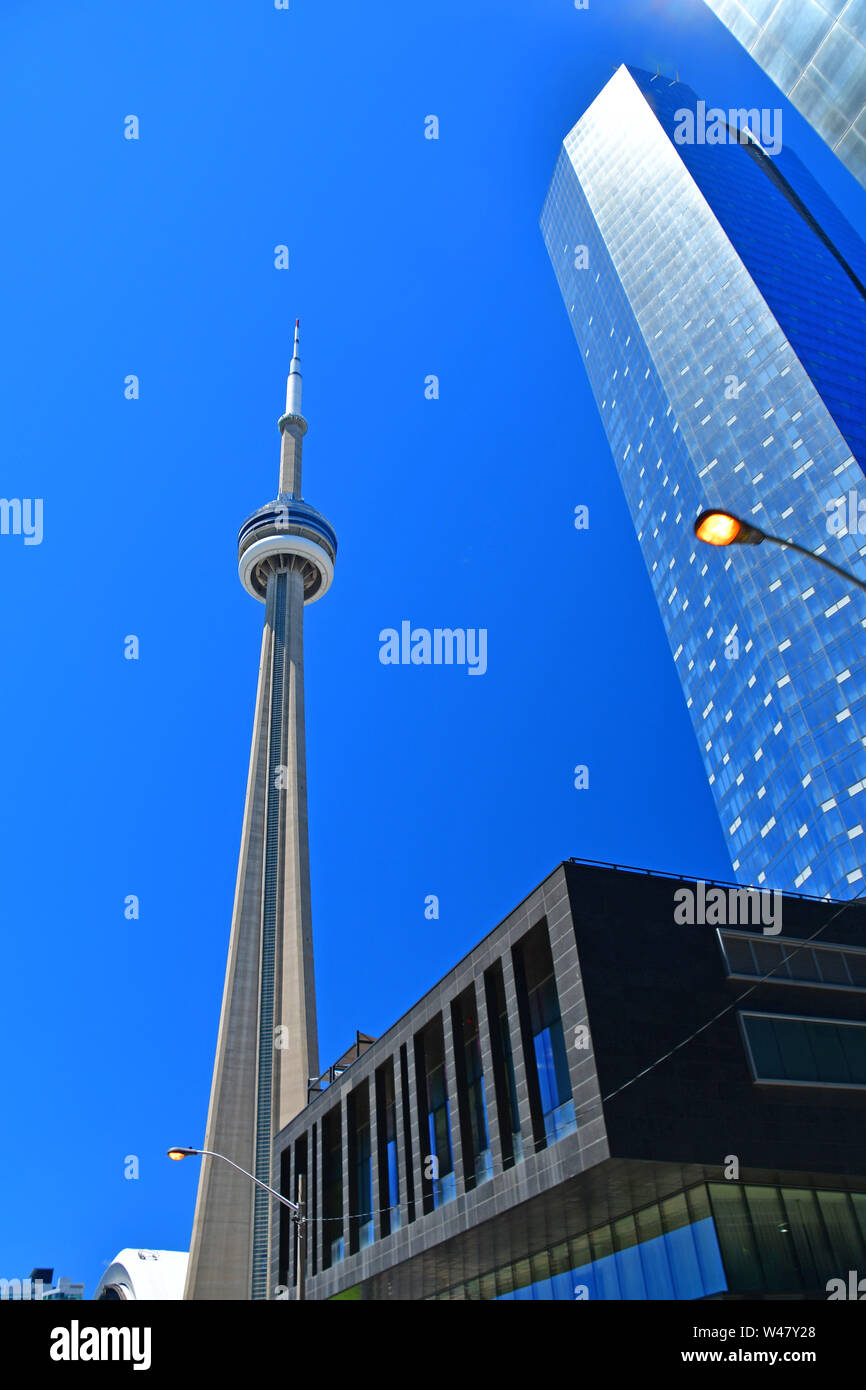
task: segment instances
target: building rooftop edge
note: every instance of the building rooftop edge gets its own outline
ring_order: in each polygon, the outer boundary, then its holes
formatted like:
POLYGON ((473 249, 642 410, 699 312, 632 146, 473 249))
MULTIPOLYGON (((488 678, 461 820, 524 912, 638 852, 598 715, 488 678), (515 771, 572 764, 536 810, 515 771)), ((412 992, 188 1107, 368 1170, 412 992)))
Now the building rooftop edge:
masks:
MULTIPOLYGON (((599 869, 679 883, 697 883, 746 891, 781 893, 785 898, 843 907, 856 904, 866 909, 866 899, 834 899, 769 887, 758 888, 731 880, 716 878, 705 878, 692 874, 682 874, 573 856, 561 861, 516 903, 514 907, 487 932, 382 1032, 367 1051, 371 1051, 385 1044, 385 1040, 450 976, 456 973, 472 954, 481 949, 488 938, 492 936, 560 871, 566 873, 569 867, 599 869)), ((278 1131, 276 1137, 292 1127, 311 1105, 316 1104, 351 1071, 352 1066, 367 1055, 366 1050, 360 1057, 353 1059, 332 1085, 312 1096, 307 1106, 278 1131)))

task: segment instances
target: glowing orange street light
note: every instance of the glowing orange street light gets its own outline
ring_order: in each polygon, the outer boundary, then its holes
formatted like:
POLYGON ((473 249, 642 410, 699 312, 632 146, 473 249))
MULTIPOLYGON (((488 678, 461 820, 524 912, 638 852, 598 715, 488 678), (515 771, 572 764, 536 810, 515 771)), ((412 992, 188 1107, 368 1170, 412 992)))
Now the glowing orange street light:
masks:
POLYGON ((719 510, 706 510, 698 517, 694 527, 696 536, 706 543, 718 546, 724 546, 735 543, 759 544, 764 538, 764 533, 744 522, 733 514, 719 510))
POLYGON ((771 535, 744 521, 733 514, 721 509, 710 509, 702 511, 694 523, 694 533, 701 542, 717 546, 736 544, 756 545, 766 541, 794 550, 820 563, 866 592, 866 583, 824 557, 795 542, 771 535))

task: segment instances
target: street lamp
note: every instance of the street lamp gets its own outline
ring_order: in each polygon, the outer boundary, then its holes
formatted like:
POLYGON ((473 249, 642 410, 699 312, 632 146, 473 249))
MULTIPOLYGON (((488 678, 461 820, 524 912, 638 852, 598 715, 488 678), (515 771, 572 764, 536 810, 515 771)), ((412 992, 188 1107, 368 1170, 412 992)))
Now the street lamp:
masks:
POLYGON ((244 1168, 240 1168, 239 1163, 234 1163, 224 1154, 215 1154, 212 1148, 180 1148, 176 1146, 167 1151, 169 1156, 177 1161, 182 1158, 193 1158, 196 1154, 203 1158, 221 1158, 223 1162, 236 1169, 258 1187, 263 1187, 265 1193, 269 1193, 285 1206, 291 1208, 296 1221, 300 1214, 300 1208, 297 1202, 290 1202, 289 1198, 276 1191, 266 1183, 262 1183, 244 1168))
POLYGON ((796 551, 820 563, 862 590, 866 591, 866 581, 861 580, 846 570, 813 551, 793 541, 768 534, 751 524, 745 522, 730 512, 719 509, 710 509, 702 512, 694 523, 694 532, 697 538, 705 543, 717 546, 736 544, 758 545, 765 540, 796 551))
POLYGON ((174 1161, 179 1161, 188 1156, 208 1156, 221 1159, 291 1210, 297 1233, 297 1295, 299 1300, 304 1300, 304 1267, 305 1245, 303 1230, 304 1216, 303 1205, 303 1186, 299 1189, 300 1200, 297 1204, 258 1179, 252 1174, 225 1156, 214 1151, 202 1150, 190 1147, 173 1146, 167 1150, 167 1156, 174 1161))

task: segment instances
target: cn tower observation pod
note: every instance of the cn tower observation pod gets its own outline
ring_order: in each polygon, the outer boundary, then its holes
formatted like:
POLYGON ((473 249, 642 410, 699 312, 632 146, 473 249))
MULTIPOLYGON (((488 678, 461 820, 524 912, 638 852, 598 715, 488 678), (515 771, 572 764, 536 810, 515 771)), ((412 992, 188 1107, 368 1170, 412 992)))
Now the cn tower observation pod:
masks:
POLYGON ((298 569, 303 576, 305 605, 317 600, 328 590, 333 580, 337 546, 336 533, 330 523, 311 505, 290 494, 281 493, 276 499, 260 508, 245 521, 238 534, 239 579, 246 591, 263 603, 266 599, 268 576, 289 569, 298 569))

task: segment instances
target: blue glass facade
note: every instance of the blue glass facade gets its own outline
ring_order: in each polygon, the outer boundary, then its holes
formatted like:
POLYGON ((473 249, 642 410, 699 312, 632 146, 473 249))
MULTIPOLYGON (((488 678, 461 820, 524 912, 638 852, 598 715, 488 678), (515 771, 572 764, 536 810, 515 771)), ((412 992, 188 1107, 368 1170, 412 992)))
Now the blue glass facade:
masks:
POLYGON ((692 522, 705 506, 722 505, 773 534, 787 535, 861 574, 865 535, 829 529, 834 503, 852 492, 866 501, 866 401, 860 365, 866 352, 866 248, 789 150, 772 159, 754 142, 678 143, 679 113, 689 108, 699 120, 698 98, 686 85, 621 67, 565 140, 541 216, 542 232, 616 464, 672 651, 737 877, 746 883, 844 898, 862 891, 866 770, 866 675, 862 666, 866 597, 806 560, 774 546, 717 551, 695 541, 692 522))
POLYGON ((724 1270, 712 1218, 705 1219, 617 1252, 613 1252, 560 1274, 550 1276, 497 1296, 497 1301, 653 1300, 679 1300, 698 1299, 727 1290, 724 1270))
POLYGON ((866 5, 863 0, 705 0, 708 5, 827 142, 854 175, 866 186, 866 5))
POLYGON ((694 1300, 725 1295, 827 1297, 828 1282, 844 1271, 862 1268, 866 1249, 866 1194, 802 1187, 780 1187, 724 1182, 697 1186, 627 1216, 453 1286, 434 1296, 442 1301, 575 1301, 694 1300))

